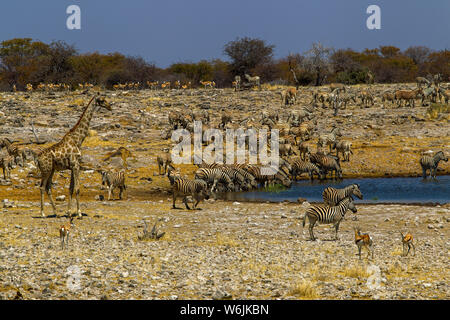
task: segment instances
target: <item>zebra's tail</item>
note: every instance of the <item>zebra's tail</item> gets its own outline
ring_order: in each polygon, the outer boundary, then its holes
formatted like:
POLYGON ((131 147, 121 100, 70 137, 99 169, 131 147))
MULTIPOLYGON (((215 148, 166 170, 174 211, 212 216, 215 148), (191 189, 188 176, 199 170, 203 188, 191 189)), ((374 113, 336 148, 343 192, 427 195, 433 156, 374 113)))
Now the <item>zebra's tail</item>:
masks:
POLYGON ((305 226, 307 213, 305 213, 303 218, 302 227, 303 229, 305 226))

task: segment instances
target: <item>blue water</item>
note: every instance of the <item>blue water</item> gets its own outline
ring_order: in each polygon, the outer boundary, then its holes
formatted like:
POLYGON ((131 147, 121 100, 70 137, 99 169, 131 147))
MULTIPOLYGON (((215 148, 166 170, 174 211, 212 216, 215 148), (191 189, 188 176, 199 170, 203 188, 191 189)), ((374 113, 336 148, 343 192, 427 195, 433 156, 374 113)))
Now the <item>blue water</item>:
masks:
POLYGON ((370 178, 346 179, 339 181, 315 181, 303 180, 292 183, 291 188, 277 192, 266 192, 262 190, 226 194, 225 198, 229 200, 244 201, 296 201, 300 196, 310 202, 322 202, 322 193, 325 188, 329 186, 337 188, 342 188, 350 184, 358 183, 363 196, 363 200, 356 199, 358 203, 443 203, 450 202, 450 175, 438 176, 436 180, 428 179, 424 181, 421 177, 389 178, 370 178))

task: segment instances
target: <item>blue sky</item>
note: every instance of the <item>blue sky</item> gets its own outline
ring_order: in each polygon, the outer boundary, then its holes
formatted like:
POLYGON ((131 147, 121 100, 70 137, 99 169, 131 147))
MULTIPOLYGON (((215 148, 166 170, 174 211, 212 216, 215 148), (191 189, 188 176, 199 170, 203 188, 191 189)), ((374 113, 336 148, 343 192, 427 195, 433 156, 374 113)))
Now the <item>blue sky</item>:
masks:
POLYGON ((224 1, 210 0, 69 0, 13 0, 0 3, 0 41, 18 37, 28 37, 46 42, 61 40, 74 45, 81 53, 98 51, 102 53, 119 52, 128 55, 138 55, 161 67, 166 67, 172 63, 186 61, 195 62, 203 59, 226 58, 223 54, 224 44, 239 37, 257 37, 275 45, 275 58, 297 52, 304 53, 315 40, 336 48, 352 48, 358 50, 386 45, 394 45, 403 49, 413 45, 424 45, 436 50, 450 49, 450 0, 384 0, 310 0, 306 1, 296 0, 228 0, 224 1), (66 8, 73 3, 81 7, 81 30, 67 30, 66 25, 66 8), (366 28, 367 8, 371 3, 381 7, 381 30, 370 30, 366 28))

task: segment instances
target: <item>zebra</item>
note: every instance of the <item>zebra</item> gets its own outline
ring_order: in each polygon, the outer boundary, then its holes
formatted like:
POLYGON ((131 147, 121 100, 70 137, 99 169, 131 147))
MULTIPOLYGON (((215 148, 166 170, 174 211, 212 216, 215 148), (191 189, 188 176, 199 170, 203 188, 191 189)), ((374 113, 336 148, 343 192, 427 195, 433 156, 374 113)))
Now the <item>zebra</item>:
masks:
POLYGON ((250 84, 254 84, 254 85, 258 86, 259 90, 261 90, 260 76, 259 78, 259 76, 255 76, 251 77, 250 75, 246 74, 245 73, 245 77, 250 84))
POLYGON ((416 77, 417 86, 419 87, 423 84, 427 85, 427 87, 430 87, 432 82, 427 79, 423 77, 416 77))
POLYGON ((258 186, 258 184, 254 176, 243 168, 240 168, 234 165, 231 165, 232 168, 240 173, 244 178, 247 183, 247 186, 250 188, 248 189, 257 188, 258 186))
MULTIPOLYGON (((229 166, 223 165, 218 168, 221 170, 230 177, 234 184, 236 188, 240 187, 241 189, 248 190, 251 188, 242 174, 236 169, 229 166)), ((235 189, 235 191, 239 191, 237 190, 235 189)))
POLYGON ((350 161, 350 154, 353 154, 352 150, 351 152, 351 147, 352 143, 347 141, 339 141, 333 145, 333 149, 336 149, 336 154, 339 158, 339 153, 342 153, 343 155, 343 161, 350 161))
POLYGON ((108 200, 110 200, 112 194, 113 198, 114 196, 113 192, 115 188, 119 188, 119 200, 121 200, 123 191, 126 189, 125 178, 125 173, 124 169, 119 171, 100 171, 100 172, 102 176, 102 185, 107 185, 108 189, 108 200))
POLYGON ((331 154, 333 144, 336 143, 338 137, 342 136, 341 130, 339 128, 335 127, 336 128, 333 128, 329 134, 326 134, 320 135, 318 140, 317 145, 318 147, 322 147, 325 145, 329 145, 330 151, 331 154))
POLYGON ((308 173, 310 177, 311 180, 313 180, 313 175, 316 174, 320 179, 320 170, 317 165, 314 164, 310 162, 298 159, 293 161, 291 165, 292 165, 291 174, 293 180, 297 180, 297 175, 304 173, 308 173))
POLYGON ((333 171, 335 172, 334 177, 337 178, 341 179, 342 177, 342 170, 340 166, 339 159, 338 157, 330 155, 324 155, 316 153, 310 156, 310 161, 318 166, 321 170, 322 174, 323 174, 322 179, 327 177, 326 176, 328 171, 332 171, 331 177, 332 176, 333 178, 333 171))
POLYGON ((191 196, 195 201, 193 207, 193 209, 201 210, 201 208, 196 208, 199 202, 204 199, 209 199, 208 185, 205 181, 198 179, 192 180, 174 176, 171 175, 172 170, 168 170, 167 175, 172 186, 173 205, 172 206, 173 209, 177 209, 176 205, 175 205, 177 197, 182 196, 183 198, 183 202, 188 210, 191 210, 187 202, 187 196, 191 196))
POLYGON ((310 147, 307 143, 303 141, 303 142, 300 143, 298 147, 301 159, 305 161, 310 155, 311 154, 310 147))
POLYGON ((10 170, 14 168, 15 166, 15 162, 13 157, 8 155, 0 158, 0 168, 4 169, 3 170, 3 172, 4 180, 11 179, 11 175, 10 170))
POLYGON ((354 213, 358 212, 351 197, 349 197, 341 201, 337 206, 333 206, 313 205, 307 209, 305 214, 303 218, 303 227, 305 227, 306 217, 309 221, 310 240, 316 240, 313 233, 313 229, 317 221, 318 223, 325 224, 333 224, 335 229, 335 240, 339 240, 337 235, 340 223, 344 217, 347 210, 350 210, 354 213))
POLYGON ((448 161, 448 157, 446 157, 442 151, 438 151, 434 156, 427 155, 423 155, 420 159, 420 164, 422 168, 423 173, 423 177, 425 180, 427 176, 426 171, 430 169, 430 177, 432 177, 436 180, 436 173, 439 162, 442 160, 446 162, 448 161))
POLYGON ((199 179, 204 181, 209 185, 213 184, 212 185, 211 190, 212 193, 214 191, 218 182, 222 182, 229 190, 234 190, 235 188, 234 184, 229 176, 223 171, 219 168, 199 168, 195 173, 195 179, 199 179))
POLYGON ((431 97, 430 100, 430 102, 434 102, 435 103, 439 92, 438 88, 434 87, 429 87, 423 90, 421 105, 424 106, 425 99, 431 97))
POLYGON ((21 145, 16 143, 16 141, 12 141, 8 138, 4 138, 0 140, 0 149, 4 147, 6 147, 8 154, 14 158, 15 163, 22 167, 24 166, 24 160, 27 160, 25 148, 21 145), (20 158, 20 162, 16 160, 20 158))
POLYGON ((354 195, 360 199, 363 199, 363 196, 359 188, 359 184, 352 184, 342 189, 337 189, 332 187, 328 187, 324 190, 322 194, 325 205, 326 204, 330 206, 334 206, 344 199, 350 197, 354 195))

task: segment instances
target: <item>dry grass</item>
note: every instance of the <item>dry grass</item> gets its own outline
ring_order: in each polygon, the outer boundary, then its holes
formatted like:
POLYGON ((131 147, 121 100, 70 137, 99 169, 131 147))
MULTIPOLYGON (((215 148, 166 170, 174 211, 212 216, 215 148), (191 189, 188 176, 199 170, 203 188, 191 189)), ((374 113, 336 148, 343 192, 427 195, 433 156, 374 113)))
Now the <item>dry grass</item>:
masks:
POLYGON ((215 244, 219 246, 237 247, 238 246, 240 245, 240 242, 231 237, 218 232, 217 234, 216 232, 216 240, 215 244))
POLYGON ((342 273, 345 277, 358 278, 356 279, 366 278, 369 276, 366 270, 366 269, 361 266, 357 265, 353 265, 345 268, 342 273))
POLYGON ((314 299, 318 298, 319 295, 314 285, 311 281, 305 280, 298 280, 291 288, 289 294, 303 299, 314 299))

